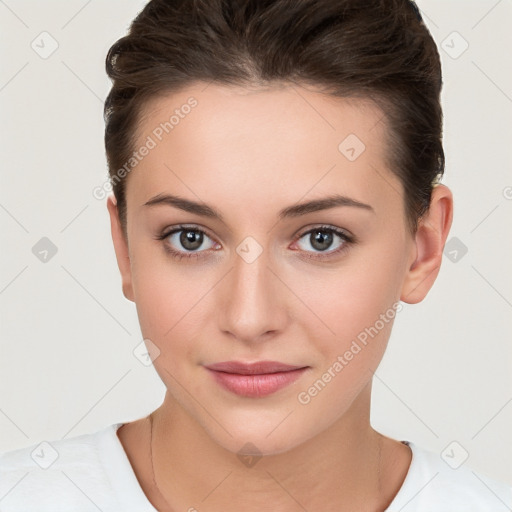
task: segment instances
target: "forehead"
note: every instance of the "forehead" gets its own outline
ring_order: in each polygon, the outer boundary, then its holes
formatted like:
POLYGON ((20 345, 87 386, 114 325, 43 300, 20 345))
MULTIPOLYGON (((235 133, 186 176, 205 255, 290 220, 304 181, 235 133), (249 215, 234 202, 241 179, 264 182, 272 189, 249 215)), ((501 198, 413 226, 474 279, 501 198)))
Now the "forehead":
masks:
POLYGON ((158 193, 170 192, 220 203, 228 196, 240 206, 272 207, 272 203, 294 203, 304 197, 313 198, 335 192, 351 195, 364 202, 386 199, 386 191, 395 196, 401 186, 387 168, 386 125, 383 113, 371 100, 338 98, 295 85, 284 85, 252 89, 200 83, 179 92, 156 98, 147 103, 139 121, 135 150, 145 145, 152 146, 130 174, 127 195, 140 205, 158 193))

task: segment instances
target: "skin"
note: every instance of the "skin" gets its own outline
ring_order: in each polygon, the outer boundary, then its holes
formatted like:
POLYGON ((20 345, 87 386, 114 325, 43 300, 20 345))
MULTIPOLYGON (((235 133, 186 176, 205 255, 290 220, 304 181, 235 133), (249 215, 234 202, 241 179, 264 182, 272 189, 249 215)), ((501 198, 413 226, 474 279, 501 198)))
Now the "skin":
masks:
POLYGON ((386 123, 381 110, 370 101, 334 98, 307 88, 283 84, 261 89, 199 84, 149 103, 140 122, 136 147, 192 95, 199 104, 141 160, 127 178, 127 237, 123 234, 114 197, 107 199, 113 239, 125 296, 136 304, 142 334, 161 350, 153 365, 167 388, 163 404, 154 412, 153 461, 159 492, 151 479, 149 419, 145 418, 125 425, 117 432, 146 496, 158 510, 261 511, 271 503, 274 511, 321 510, 384 510, 401 487, 411 461, 410 448, 377 432, 370 425, 371 379, 385 352, 393 321, 389 321, 307 405, 296 398, 326 372, 360 334, 400 301, 412 304, 424 299, 438 275, 444 245, 452 222, 453 196, 444 184, 434 187, 431 205, 414 236, 407 227, 401 182, 386 167, 386 123), (203 365, 230 360, 246 361, 269 360, 310 367, 295 383, 265 398, 240 397, 217 385, 203 365), (206 231, 200 259, 174 259, 165 249, 165 245, 187 254, 177 235, 160 241, 156 237, 180 222, 206 231), (372 209, 340 206, 280 220, 278 212, 291 205, 329 196, 336 192, 369 205, 372 209), (222 220, 206 217, 167 205, 143 206, 158 194, 171 194, 207 204, 222 214, 222 220), (334 235, 332 244, 324 253, 312 244, 308 230, 324 225, 339 228, 357 239, 351 245, 334 235), (349 161, 337 147, 352 132, 367 146, 355 161, 349 161), (250 235, 263 251, 249 264, 235 250, 250 235), (250 441, 263 456, 252 468, 243 464, 237 454, 250 441), (345 244, 343 252, 325 257, 345 244))

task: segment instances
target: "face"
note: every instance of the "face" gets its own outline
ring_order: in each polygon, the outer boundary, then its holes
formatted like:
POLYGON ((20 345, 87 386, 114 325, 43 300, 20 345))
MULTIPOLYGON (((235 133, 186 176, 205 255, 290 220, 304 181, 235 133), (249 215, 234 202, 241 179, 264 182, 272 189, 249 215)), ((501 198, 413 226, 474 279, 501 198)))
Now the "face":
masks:
POLYGON ((297 87, 277 87, 255 90, 198 84, 179 93, 151 101, 141 119, 136 148, 146 147, 127 179, 127 242, 120 236, 115 207, 110 206, 125 295, 136 303, 142 334, 161 350, 153 363, 175 404, 216 443, 234 452, 250 441, 263 453, 280 453, 308 441, 334 425, 356 425, 365 416, 358 404, 368 404, 371 379, 383 355, 405 288, 411 285, 409 271, 418 252, 414 238, 407 229, 401 183, 386 167, 386 126, 382 111, 368 101, 339 99, 297 87), (280 364, 250 365, 262 361, 280 364))

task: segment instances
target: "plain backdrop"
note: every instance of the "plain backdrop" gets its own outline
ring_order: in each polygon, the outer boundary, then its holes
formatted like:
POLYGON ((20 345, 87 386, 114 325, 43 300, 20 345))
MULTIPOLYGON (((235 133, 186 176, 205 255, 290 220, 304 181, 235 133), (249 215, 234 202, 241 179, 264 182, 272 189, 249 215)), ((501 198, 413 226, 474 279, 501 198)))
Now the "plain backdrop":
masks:
MULTIPOLYGON (((81 0, 49 1, 8 0, 0 2, 1 69, 0 73, 1 153, 0 225, 1 229, 0 318, 0 451, 96 431, 112 423, 141 418, 160 405, 165 389, 152 366, 144 366, 132 351, 142 342, 134 305, 123 297, 112 245, 105 201, 94 199, 93 190, 105 182, 107 170, 103 144, 103 103, 110 86, 104 71, 105 54, 113 42, 125 33, 131 20, 146 2, 138 0, 81 0)), ((454 220, 439 276, 427 299, 418 305, 406 305, 397 317, 387 353, 375 376, 371 423, 391 437, 410 440, 441 455, 448 453, 468 466, 491 477, 512 483, 512 342, 512 278, 509 265, 512 260, 512 76, 510 64, 512 5, 510 0, 469 1, 419 0, 418 5, 439 49, 443 68, 444 143, 447 169, 443 182, 453 190, 455 202, 454 220)))

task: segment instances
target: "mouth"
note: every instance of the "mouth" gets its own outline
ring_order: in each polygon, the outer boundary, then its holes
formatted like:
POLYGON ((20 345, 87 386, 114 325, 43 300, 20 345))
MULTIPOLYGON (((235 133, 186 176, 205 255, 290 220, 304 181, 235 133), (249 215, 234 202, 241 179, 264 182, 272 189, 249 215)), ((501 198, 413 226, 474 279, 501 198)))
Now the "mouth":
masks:
POLYGON ((286 387, 296 381, 310 367, 306 366, 295 366, 273 361, 260 361, 252 363, 244 363, 236 361, 228 361, 205 366, 216 382, 229 391, 240 396, 255 398, 262 398, 278 391, 286 387))

